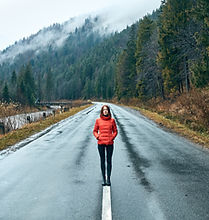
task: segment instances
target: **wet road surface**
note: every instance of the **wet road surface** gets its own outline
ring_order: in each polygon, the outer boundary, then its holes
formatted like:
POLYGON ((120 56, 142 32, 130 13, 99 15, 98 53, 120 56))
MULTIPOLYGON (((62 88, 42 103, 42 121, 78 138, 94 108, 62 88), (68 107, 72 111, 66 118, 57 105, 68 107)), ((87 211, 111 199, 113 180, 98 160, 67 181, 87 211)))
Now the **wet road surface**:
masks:
MULTIPOLYGON (((119 132, 114 145, 112 179, 111 194, 112 214, 113 220, 129 220, 176 219, 203 220, 209 219, 209 153, 196 146, 184 139, 163 129, 134 110, 110 104, 113 116, 116 120, 119 132)), ((0 220, 22 220, 26 219, 35 220, 64 220, 101 219, 102 205, 102 192, 99 156, 97 150, 97 144, 92 132, 95 120, 99 115, 102 103, 97 104, 65 120, 46 134, 22 148, 0 160, 0 220)))

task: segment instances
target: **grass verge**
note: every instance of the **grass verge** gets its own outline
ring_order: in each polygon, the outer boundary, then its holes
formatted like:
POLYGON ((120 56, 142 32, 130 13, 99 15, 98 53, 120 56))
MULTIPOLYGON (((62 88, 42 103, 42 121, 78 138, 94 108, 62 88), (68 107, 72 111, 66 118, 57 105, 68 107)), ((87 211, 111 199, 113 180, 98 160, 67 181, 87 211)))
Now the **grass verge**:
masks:
POLYGON ((71 108, 68 112, 63 112, 65 113, 54 115, 56 116, 51 116, 43 120, 29 124, 26 125, 19 129, 12 131, 11 132, 4 135, 0 135, 0 150, 6 149, 7 148, 25 139, 34 134, 39 132, 56 123, 75 114, 80 111, 90 106, 91 106, 91 104, 83 106, 71 108))
POLYGON ((164 116, 159 114, 155 112, 150 111, 142 108, 132 106, 128 106, 134 109, 139 111, 142 114, 148 118, 154 121, 160 125, 165 127, 177 133, 182 136, 187 138, 194 142, 203 146, 209 149, 209 137, 208 133, 204 132, 194 131, 190 129, 185 125, 180 123, 164 117, 164 116))

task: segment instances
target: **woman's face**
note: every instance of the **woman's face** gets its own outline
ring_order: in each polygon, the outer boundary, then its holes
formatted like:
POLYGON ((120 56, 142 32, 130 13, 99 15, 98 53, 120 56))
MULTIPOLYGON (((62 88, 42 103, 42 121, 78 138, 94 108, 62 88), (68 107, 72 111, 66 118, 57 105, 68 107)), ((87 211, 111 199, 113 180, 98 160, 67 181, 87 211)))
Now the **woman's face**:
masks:
POLYGON ((103 109, 103 115, 108 115, 108 108, 105 106, 103 109))

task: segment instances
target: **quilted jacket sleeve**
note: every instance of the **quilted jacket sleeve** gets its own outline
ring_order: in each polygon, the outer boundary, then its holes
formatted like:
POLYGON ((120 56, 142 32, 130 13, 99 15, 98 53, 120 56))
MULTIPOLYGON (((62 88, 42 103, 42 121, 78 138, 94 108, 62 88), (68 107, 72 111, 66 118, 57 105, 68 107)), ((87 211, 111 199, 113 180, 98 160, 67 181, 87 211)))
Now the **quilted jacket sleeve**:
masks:
POLYGON ((93 133, 96 138, 97 140, 99 136, 98 131, 99 129, 98 120, 96 120, 94 127, 93 133))
POLYGON ((118 133, 116 124, 114 118, 112 123, 114 124, 112 124, 113 134, 113 140, 114 140, 118 133))

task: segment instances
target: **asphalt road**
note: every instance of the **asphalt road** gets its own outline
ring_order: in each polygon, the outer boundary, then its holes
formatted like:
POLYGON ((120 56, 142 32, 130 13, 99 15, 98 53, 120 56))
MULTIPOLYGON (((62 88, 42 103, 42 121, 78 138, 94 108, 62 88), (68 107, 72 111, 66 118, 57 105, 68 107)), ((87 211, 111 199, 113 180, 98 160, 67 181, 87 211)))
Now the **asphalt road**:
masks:
MULTIPOLYGON (((209 153, 188 141, 163 129, 134 110, 110 104, 113 116, 116 120, 119 132, 114 145, 112 179, 111 193, 112 213, 113 220, 166 220, 200 220, 209 220, 209 153)), ((92 133, 95 120, 99 115, 102 103, 97 104, 71 117, 54 127, 51 131, 16 151, 0 159, 0 220, 71 220, 101 219, 102 205, 102 181, 96 141, 92 133)))

